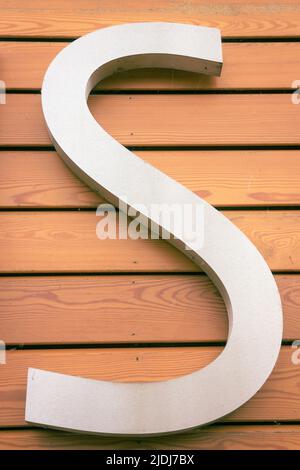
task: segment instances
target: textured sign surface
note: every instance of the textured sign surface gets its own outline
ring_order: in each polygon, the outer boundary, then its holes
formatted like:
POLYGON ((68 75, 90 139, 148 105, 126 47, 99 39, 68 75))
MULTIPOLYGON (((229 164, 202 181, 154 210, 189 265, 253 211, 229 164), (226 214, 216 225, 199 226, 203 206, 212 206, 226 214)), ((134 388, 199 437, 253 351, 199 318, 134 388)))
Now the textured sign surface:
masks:
POLYGON ((203 269, 217 285, 226 303, 230 324, 228 342, 223 352, 208 366, 191 374, 172 380, 154 383, 116 383, 90 380, 33 369, 29 369, 26 411, 26 420, 34 424, 77 431, 114 434, 146 434, 174 432, 209 423, 231 412, 251 398, 263 384, 273 369, 279 352, 282 334, 282 317, 280 297, 273 277, 262 256, 242 232, 214 208, 184 187, 143 161, 117 142, 99 126, 90 113, 86 101, 90 91, 98 81, 118 70, 141 67, 167 67, 216 75, 220 74, 222 61, 220 33, 214 29, 167 23, 141 23, 118 26, 97 31, 79 39, 63 50, 50 65, 44 81, 42 97, 44 114, 53 143, 68 165, 89 185, 113 203, 125 200, 131 208, 148 207, 152 204, 173 204, 202 205, 204 215, 203 244, 197 249, 190 245, 189 239, 179 238, 167 222, 154 221, 173 237, 170 241, 203 269))

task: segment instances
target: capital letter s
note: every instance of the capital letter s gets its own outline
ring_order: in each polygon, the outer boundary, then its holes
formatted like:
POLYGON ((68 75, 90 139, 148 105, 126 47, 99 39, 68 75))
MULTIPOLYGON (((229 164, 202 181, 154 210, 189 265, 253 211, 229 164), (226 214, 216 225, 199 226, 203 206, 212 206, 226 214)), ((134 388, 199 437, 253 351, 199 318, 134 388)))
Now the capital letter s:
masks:
MULTIPOLYGON (((212 28, 170 23, 133 23, 98 30, 73 42, 57 55, 46 73, 42 91, 43 112, 54 146, 63 159, 80 178, 114 204, 125 195, 127 205, 135 210, 137 202, 147 208, 152 204, 183 204, 203 206, 205 224, 202 248, 188 247, 191 241, 170 236, 170 242, 180 249, 204 270, 216 284, 226 303, 230 324, 228 342, 222 353, 208 366, 191 374, 173 380, 151 383, 116 383, 92 380, 33 369, 29 369, 26 409, 26 420, 32 424, 70 430, 106 434, 143 435, 176 432, 212 422, 235 410, 253 396, 264 383, 273 369, 280 349, 282 334, 282 311, 280 298, 275 281, 264 259, 244 234, 217 210, 193 193, 155 168, 147 164, 107 134, 94 119, 87 106, 87 97, 96 83, 117 70, 144 67, 165 67, 216 75, 221 73, 222 57, 220 32, 212 28)), ((166 223, 160 227, 167 232, 173 229, 166 223)), ((196 216, 197 211, 191 211, 191 217, 196 216)))

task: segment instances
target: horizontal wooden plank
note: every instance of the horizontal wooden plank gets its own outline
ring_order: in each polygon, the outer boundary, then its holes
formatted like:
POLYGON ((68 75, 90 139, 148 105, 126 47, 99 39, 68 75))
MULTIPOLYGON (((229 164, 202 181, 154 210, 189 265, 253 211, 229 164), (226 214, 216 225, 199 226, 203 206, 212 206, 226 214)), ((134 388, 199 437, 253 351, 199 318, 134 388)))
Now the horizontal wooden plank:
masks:
MULTIPOLYGON (((250 206, 295 205, 300 203, 300 150, 269 150, 257 151, 252 150, 218 151, 195 150, 176 151, 160 150, 158 151, 136 151, 135 153, 146 161, 178 181, 215 206, 250 206)), ((31 151, 0 151, 0 208, 94 208, 104 200, 74 176, 55 152, 31 151)))
MULTIPOLYGON (((1 213, 0 236, 0 248, 1 254, 0 271, 4 273, 73 272, 167 272, 194 272, 200 270, 195 264, 164 240, 140 239, 111 239, 101 240, 96 237, 96 225, 102 219, 93 212, 54 212, 15 211, 1 213)), ((248 236, 261 252, 272 269, 282 271, 294 271, 300 269, 300 212, 295 210, 279 211, 225 211, 224 214, 248 236)))
POLYGON ((258 450, 300 450, 300 425, 215 425, 185 433, 168 436, 164 436, 139 439, 129 438, 105 437, 82 435, 39 429, 9 430, 0 430, 0 450, 148 450, 152 449, 159 450, 258 450))
MULTIPOLYGON (((184 146, 207 145, 291 145, 300 143, 299 129, 300 115, 298 106, 292 104, 290 94, 194 95, 129 95, 103 95, 91 96, 89 100, 90 109, 97 121, 111 134, 124 145, 133 146, 163 146, 180 145, 184 146)), ((42 113, 40 95, 8 94, 4 111, 0 116, 0 145, 50 145, 50 141, 42 113)))
MULTIPOLYGON (((208 77, 204 75, 171 70, 153 69, 136 70, 115 74, 102 82, 97 88, 107 90, 199 90, 222 89, 264 89, 283 88, 290 89, 295 78, 300 76, 300 65, 297 59, 300 54, 300 43, 289 42, 285 43, 270 43, 227 43, 223 44, 224 67, 220 78, 208 77)), ((67 46, 66 42, 61 43, 41 42, 8 42, 2 41, 0 45, 1 71, 1 79, 5 82, 7 89, 40 89, 45 71, 52 60, 60 50, 67 46)))
MULTIPOLYGON (((207 365, 216 358, 223 348, 215 347, 197 347, 155 348, 146 348, 72 349, 60 350, 25 350, 7 351, 7 365, 1 366, 0 383, 0 426, 4 427, 13 426, 24 426, 24 406, 25 402, 27 373, 28 367, 32 367, 95 379, 129 382, 138 381, 159 381, 181 376, 192 372, 207 365)), ((291 356, 294 351, 290 346, 284 346, 282 350, 278 361, 272 374, 259 392, 246 404, 226 418, 226 421, 244 421, 292 420, 300 420, 300 395, 299 391, 300 367, 292 363, 291 356)))
MULTIPOLYGON (((115 276, 35 277, 0 278, 0 312, 1 338, 6 344, 93 343, 146 342, 172 342, 225 340, 227 336, 227 319, 225 307, 216 289, 206 276, 194 275, 113 275, 115 276)), ((297 296, 295 285, 292 280, 286 290, 286 294, 292 290, 291 296, 297 296)), ((293 315, 292 327, 298 324, 297 330, 300 338, 300 319, 293 315)))
MULTIPOLYGON (((0 312, 1 338, 7 344, 40 344, 121 343, 206 342, 226 341, 228 330, 226 308, 217 290, 206 276, 198 275, 116 275, 114 276, 67 276, 0 278, 0 312)), ((300 338, 300 275, 275 275, 282 300, 284 315, 284 340, 294 340, 300 338)))
POLYGON ((196 24, 220 28, 224 37, 264 37, 273 36, 278 37, 299 36, 300 12, 298 6, 298 0, 265 0, 263 4, 258 0, 246 0, 242 2, 235 0, 216 0, 212 5, 203 0, 190 0, 184 4, 178 0, 163 0, 158 3, 150 0, 128 0, 124 2, 120 0, 78 0, 74 2, 70 0, 52 0, 48 6, 41 0, 30 0, 26 2, 26 9, 22 0, 15 0, 13 3, 1 0, 0 5, 1 12, 0 35, 8 37, 76 37, 98 28, 126 22, 147 21, 167 21, 196 24))

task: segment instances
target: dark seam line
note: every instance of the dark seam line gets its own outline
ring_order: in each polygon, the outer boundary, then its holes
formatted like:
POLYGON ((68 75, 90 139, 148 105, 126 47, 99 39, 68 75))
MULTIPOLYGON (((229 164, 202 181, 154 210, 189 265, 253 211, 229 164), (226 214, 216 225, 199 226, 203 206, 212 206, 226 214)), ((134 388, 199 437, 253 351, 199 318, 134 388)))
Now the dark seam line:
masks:
MULTIPOLYGON (((258 205, 260 206, 253 205, 249 206, 245 205, 239 206, 227 204, 226 206, 215 204, 210 204, 214 207, 220 211, 247 212, 256 211, 254 212, 262 211, 266 212, 275 211, 293 211, 300 210, 300 204, 286 205, 258 205)), ((27 207, 10 207, 0 206, 0 212, 8 213, 23 212, 66 212, 95 212, 98 206, 96 205, 92 207, 27 207)), ((109 203, 103 200, 101 203, 99 200, 99 204, 105 204, 109 203)), ((116 212, 120 212, 119 211, 118 207, 115 207, 116 212)))
POLYGON ((28 278, 33 277, 78 277, 101 276, 108 276, 112 277, 119 276, 143 276, 147 275, 152 276, 182 276, 199 275, 204 276, 205 272, 189 271, 178 272, 156 271, 113 271, 108 272, 102 271, 88 272, 52 272, 42 271, 40 272, 20 272, 16 273, 8 272, 7 273, 1 272, 0 274, 0 278, 4 278, 9 277, 9 278, 28 277, 28 278))
MULTIPOLYGON (((222 39, 222 43, 268 43, 272 42, 281 43, 291 42, 295 43, 300 42, 300 36, 284 36, 280 37, 274 36, 264 36, 266 37, 258 36, 238 36, 234 37, 230 36, 223 36, 222 39)), ((10 36, 0 35, 0 42, 43 42, 41 43, 48 42, 57 43, 59 42, 68 43, 72 42, 82 36, 52 36, 50 35, 46 37, 44 36, 10 36)))
POLYGON ((300 274, 300 270, 298 269, 294 270, 272 270, 273 275, 286 275, 290 276, 294 275, 298 275, 300 274))
POLYGON ((209 426, 219 427, 226 426, 256 426, 258 425, 263 427, 272 424, 280 429, 281 424, 282 425, 300 425, 300 420, 275 420, 269 419, 271 420, 253 421, 236 421, 216 422, 209 426))
POLYGON ((271 42, 280 43, 292 42, 295 43, 300 42, 300 36, 290 36, 280 37, 268 36, 264 37, 256 36, 249 37, 245 36, 240 36, 242 37, 223 37, 222 39, 222 43, 273 43, 271 42))
POLYGON ((223 144, 215 145, 209 145, 194 145, 186 146, 188 145, 168 146, 161 146, 157 145, 149 146, 126 146, 129 150, 134 151, 147 151, 147 150, 151 151, 155 150, 159 151, 168 150, 205 150, 253 150, 300 150, 300 144, 280 144, 276 145, 272 144, 260 145, 251 144, 237 145, 221 145, 223 144))
MULTIPOLYGON (((190 431, 190 435, 196 432, 201 431, 207 432, 213 428, 232 427, 246 427, 259 426, 263 429, 265 427, 270 425, 279 429, 282 427, 282 430, 288 432, 284 428, 290 425, 300 425, 300 421, 294 420, 271 420, 253 421, 225 421, 215 422, 209 425, 209 427, 197 427, 190 431)), ((58 430, 27 425, 11 426, 0 425, 0 433, 10 431, 23 431, 27 432, 34 431, 45 433, 53 432, 61 435, 62 431, 58 430)), ((140 436, 134 437, 110 436, 104 436, 105 439, 117 440, 133 441, 141 444, 144 440, 152 441, 157 439, 153 436, 147 437, 140 436)), ((87 438, 93 440, 98 438, 97 436, 89 435, 77 434, 78 437, 84 440, 87 438)), ((167 436, 159 437, 160 441, 162 438, 169 440, 170 438, 174 439, 183 437, 183 433, 182 435, 177 434, 177 436, 167 436)), ((67 434, 72 439, 76 435, 64 432, 64 438, 67 434)), ((184 438, 187 436, 184 433, 184 438)), ((291 434, 293 431, 289 431, 291 434)))
POLYGON ((65 272, 52 272, 43 271, 39 272, 20 272, 16 273, 10 272, 1 272, 0 277, 12 277, 10 278, 19 277, 54 277, 59 276, 64 277, 69 276, 67 277, 94 276, 109 276, 113 277, 122 275, 123 276, 142 276, 147 275, 151 276, 164 275, 170 276, 193 275, 205 275, 203 272, 191 271, 176 272, 158 271, 108 271, 109 272, 101 271, 94 271, 71 272, 73 271, 65 272))
MULTIPOLYGON (((127 89, 95 90, 89 94, 92 96, 103 95, 155 95, 153 96, 162 95, 214 95, 234 95, 275 94, 292 94, 297 88, 288 87, 284 88, 270 88, 262 89, 258 87, 256 88, 245 88, 223 89, 185 89, 181 90, 149 89, 127 89)), ((41 93, 41 89, 15 88, 6 88, 6 93, 11 94, 40 95, 41 93)))
MULTIPOLYGON (((49 272, 45 271, 35 272, 27 272, 25 271, 16 273, 12 272, 0 272, 0 278, 4 278, 9 277, 9 278, 28 277, 72 277, 109 276, 113 277, 118 276, 126 277, 139 276, 167 276, 165 277, 174 276, 207 276, 203 271, 185 271, 179 272, 157 271, 91 271, 84 271, 80 272, 76 271, 74 272, 70 271, 62 272, 49 272)), ((294 270, 272 270, 273 275, 300 275, 300 269, 294 270)))
POLYGON ((26 43, 30 42, 35 43, 39 42, 43 43, 47 42, 56 43, 61 42, 66 43, 70 43, 79 38, 80 36, 75 37, 75 36, 60 37, 58 36, 37 36, 39 35, 33 36, 10 36, 0 35, 0 42, 22 42, 26 43))
POLYGON ((268 205, 254 206, 256 205, 250 206, 245 205, 241 206, 230 206, 229 204, 225 206, 218 205, 214 205, 212 206, 218 209, 218 210, 226 212, 227 211, 267 211, 265 212, 274 211, 278 211, 282 210, 287 211, 299 210, 300 209, 300 205, 299 204, 289 205, 271 205, 273 206, 268 205))
POLYGON ((226 343, 221 341, 219 342, 208 342, 173 342, 142 343, 138 342, 126 343, 122 342, 122 343, 117 342, 115 343, 89 343, 91 344, 83 343, 55 344, 28 344, 24 345, 20 344, 6 344, 6 350, 9 351, 16 350, 20 351, 25 350, 54 350, 77 349, 135 349, 139 348, 143 349, 148 348, 165 348, 176 347, 180 348, 185 347, 208 347, 225 346, 226 343))
MULTIPOLYGON (((217 145, 192 145, 187 146, 187 145, 148 145, 149 146, 141 145, 123 146, 132 151, 195 151, 200 150, 221 151, 258 150, 300 150, 300 144, 272 144, 258 145, 254 144, 234 145, 221 144, 217 145)), ((0 151, 55 151, 55 148, 49 144, 41 145, 0 145, 0 151)))
POLYGON ((56 152, 54 146, 50 145, 22 145, 1 145, 0 143, 0 152, 15 151, 24 151, 29 152, 27 151, 34 152, 42 151, 46 152, 47 151, 56 152))
MULTIPOLYGON (((116 349, 121 348, 125 349, 136 348, 152 348, 189 347, 193 348, 197 347, 225 347, 227 341, 209 341, 201 340, 203 341, 183 342, 122 342, 100 343, 63 343, 57 344, 53 343, 45 344, 6 344, 6 351, 15 350, 45 350, 49 349, 53 350, 58 349, 58 350, 65 349, 116 349)), ((291 346, 295 340, 282 340, 281 345, 283 347, 291 346)))
MULTIPOLYGON (((20 351, 25 350, 58 350, 81 349, 96 349, 100 350, 105 349, 135 349, 139 348, 143 349, 148 348, 197 348, 220 347, 225 347, 227 341, 204 341, 182 342, 122 342, 100 343, 64 343, 57 344, 53 343, 45 344, 6 344, 6 350, 9 351, 16 350, 20 351)), ((281 344, 282 347, 286 347, 291 346, 294 340, 283 340, 281 344)))
POLYGON ((166 90, 162 89, 154 90, 133 89, 132 91, 127 90, 94 90, 90 95, 117 95, 115 94, 124 95, 191 95, 209 95, 213 94, 222 95, 226 94, 227 95, 236 94, 240 95, 245 94, 289 94, 294 92, 297 88, 288 87, 284 88, 274 88, 266 89, 257 87, 255 88, 214 89, 209 89, 205 90, 201 89, 197 90, 193 89, 175 90, 166 90))

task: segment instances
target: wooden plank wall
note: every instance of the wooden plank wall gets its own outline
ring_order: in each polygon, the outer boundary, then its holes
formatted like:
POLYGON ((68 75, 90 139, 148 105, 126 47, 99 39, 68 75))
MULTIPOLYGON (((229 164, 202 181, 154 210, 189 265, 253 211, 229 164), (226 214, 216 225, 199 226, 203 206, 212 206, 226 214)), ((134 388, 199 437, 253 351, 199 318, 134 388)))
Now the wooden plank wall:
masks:
POLYGON ((0 338, 8 345, 7 364, 0 366, 0 449, 131 449, 135 448, 160 449, 300 449, 300 366, 292 363, 292 342, 300 337, 300 106, 291 104, 292 82, 300 78, 300 12, 298 0, 224 0, 208 1, 92 0, 12 1, 0 0, 0 79, 7 83, 7 104, 0 106, 0 191, 1 219, 0 338), (96 221, 95 208, 102 200, 69 172, 51 146, 41 111, 40 90, 43 76, 50 61, 70 40, 97 28, 125 22, 158 20, 181 22, 220 27, 224 41, 224 70, 220 79, 179 72, 155 70, 122 73, 110 78, 98 86, 89 101, 91 112, 118 140, 216 206, 248 235, 265 257, 276 277, 284 306, 284 339, 279 360, 269 380, 251 401, 218 424, 178 436, 142 439, 99 438, 30 428, 24 421, 25 377, 29 366, 93 378, 122 381, 166 379, 190 372, 211 362, 223 349, 227 335, 227 322, 224 304, 211 282, 187 259, 163 241, 99 241, 95 234, 96 221))

